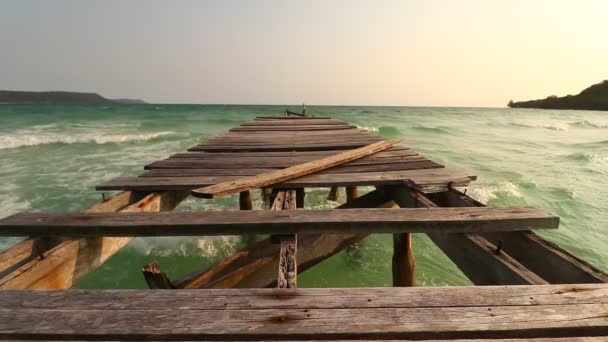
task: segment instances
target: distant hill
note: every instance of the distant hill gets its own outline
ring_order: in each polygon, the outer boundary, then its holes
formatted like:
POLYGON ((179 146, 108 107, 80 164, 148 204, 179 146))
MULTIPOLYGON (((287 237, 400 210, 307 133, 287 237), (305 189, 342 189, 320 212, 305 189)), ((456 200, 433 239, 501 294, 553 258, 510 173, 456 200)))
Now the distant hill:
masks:
POLYGON ((551 96, 544 99, 519 102, 510 101, 508 106, 512 108, 528 108, 551 109, 567 109, 590 110, 608 110, 608 79, 602 82, 591 86, 577 95, 568 95, 563 97, 551 96))
POLYGON ((123 99, 113 100, 105 98, 96 93, 71 92, 61 91, 32 92, 28 91, 12 91, 0 90, 0 104, 73 104, 102 105, 146 103, 140 100, 123 99))

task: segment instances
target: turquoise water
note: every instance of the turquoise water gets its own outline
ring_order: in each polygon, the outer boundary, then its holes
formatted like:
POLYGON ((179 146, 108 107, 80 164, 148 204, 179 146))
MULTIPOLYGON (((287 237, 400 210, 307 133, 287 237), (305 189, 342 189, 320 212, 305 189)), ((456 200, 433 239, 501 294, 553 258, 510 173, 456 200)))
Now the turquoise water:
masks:
MULTIPOLYGON (((545 237, 604 270, 608 257, 608 113, 584 111, 550 111, 517 109, 381 107, 313 107, 313 115, 326 115, 346 120, 390 138, 399 138, 422 154, 449 167, 469 170, 480 178, 468 189, 468 194, 491 206, 528 205, 543 208, 562 217, 560 230, 540 233, 545 237)), ((282 112, 286 107, 258 106, 151 105, 109 107, 93 106, 15 106, 1 105, 0 110, 0 218, 25 210, 76 212, 101 200, 101 194, 94 191, 94 185, 110 178, 141 173, 143 165, 181 151, 258 115, 282 112)), ((154 260, 158 261, 171 278, 177 278, 214 262, 243 246, 243 242, 233 237, 210 239, 202 238, 137 238, 100 269, 86 277, 78 286, 104 288, 136 288, 145 286, 140 270, 143 265, 154 260)), ((298 284, 304 287, 387 286, 391 284, 392 238, 386 235, 374 235, 302 274, 298 284)), ((426 237, 416 234, 414 241, 419 285, 457 285, 470 283, 426 237)), ((232 197, 214 201, 188 198, 177 210, 237 208, 237 199, 232 197)), ((307 191, 307 207, 329 208, 339 203, 325 203, 326 188, 307 191)), ((5 248, 19 239, 0 237, 0 248, 5 248)), ((256 196, 255 206, 260 207, 260 199, 256 196)))

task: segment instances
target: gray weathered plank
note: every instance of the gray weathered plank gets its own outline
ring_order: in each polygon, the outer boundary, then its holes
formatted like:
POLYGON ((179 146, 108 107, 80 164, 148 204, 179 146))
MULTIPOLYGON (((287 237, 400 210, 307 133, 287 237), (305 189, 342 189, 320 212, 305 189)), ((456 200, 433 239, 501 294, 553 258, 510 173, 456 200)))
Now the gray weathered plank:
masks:
POLYGON ((572 285, 566 286, 470 287, 366 289, 269 289, 207 290, 138 290, 0 291, 0 339, 168 339, 251 340, 398 339, 537 338, 602 336, 608 333, 606 285, 572 285))
POLYGON ((524 207, 496 208, 440 208, 426 209, 422 208, 392 209, 346 209, 338 211, 326 210, 288 210, 279 212, 267 211, 225 211, 195 212, 66 214, 28 213, 16 214, 0 221, 0 236, 53 236, 57 235, 80 236, 175 236, 222 235, 251 233, 266 234, 299 233, 334 233, 357 232, 384 233, 403 232, 439 232, 450 233, 525 230, 543 228, 558 228, 559 218, 539 209, 524 207))

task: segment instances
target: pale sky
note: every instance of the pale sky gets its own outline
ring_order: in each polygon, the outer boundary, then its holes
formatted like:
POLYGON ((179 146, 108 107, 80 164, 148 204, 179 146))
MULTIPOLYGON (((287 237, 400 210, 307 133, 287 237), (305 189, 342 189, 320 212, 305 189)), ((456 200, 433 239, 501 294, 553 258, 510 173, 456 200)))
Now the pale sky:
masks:
POLYGON ((159 103, 309 104, 350 105, 505 106, 510 99, 520 100, 575 93, 590 85, 608 78, 608 0, 321 0, 251 0, 183 1, 125 0, 73 1, 0 0, 0 89, 21 90, 61 90, 97 92, 109 98, 128 97, 159 103))

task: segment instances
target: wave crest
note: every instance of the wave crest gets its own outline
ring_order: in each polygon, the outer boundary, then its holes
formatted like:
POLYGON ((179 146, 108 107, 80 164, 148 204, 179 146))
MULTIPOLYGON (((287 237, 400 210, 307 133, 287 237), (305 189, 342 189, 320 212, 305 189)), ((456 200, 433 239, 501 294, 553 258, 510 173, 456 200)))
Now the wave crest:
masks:
POLYGON ((122 134, 93 132, 87 133, 78 133, 74 134, 69 132, 63 134, 57 133, 49 133, 31 132, 17 133, 5 135, 0 135, 0 150, 5 149, 13 149, 23 147, 28 147, 51 144, 65 144, 88 143, 100 144, 115 143, 120 143, 151 140, 159 137, 176 133, 169 131, 164 132, 160 132, 136 134, 122 134))

